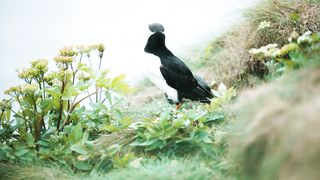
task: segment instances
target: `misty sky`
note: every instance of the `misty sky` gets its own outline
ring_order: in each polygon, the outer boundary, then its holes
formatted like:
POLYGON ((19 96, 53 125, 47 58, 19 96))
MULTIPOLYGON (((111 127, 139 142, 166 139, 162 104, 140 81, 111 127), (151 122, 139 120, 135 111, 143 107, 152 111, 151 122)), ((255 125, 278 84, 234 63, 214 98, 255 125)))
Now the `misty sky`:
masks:
POLYGON ((126 73, 130 81, 140 78, 146 65, 146 57, 143 49, 149 35, 148 24, 158 21, 164 25, 167 42, 167 46, 176 54, 182 55, 198 44, 209 42, 218 33, 231 24, 240 20, 241 11, 257 0, 163 0, 80 0, 0 0, 0 97, 3 97, 2 92, 9 87, 19 83, 15 70, 20 67, 28 67, 30 61, 41 58, 51 59, 56 56, 59 48, 70 45, 105 43, 104 68, 110 68, 113 73, 126 73))

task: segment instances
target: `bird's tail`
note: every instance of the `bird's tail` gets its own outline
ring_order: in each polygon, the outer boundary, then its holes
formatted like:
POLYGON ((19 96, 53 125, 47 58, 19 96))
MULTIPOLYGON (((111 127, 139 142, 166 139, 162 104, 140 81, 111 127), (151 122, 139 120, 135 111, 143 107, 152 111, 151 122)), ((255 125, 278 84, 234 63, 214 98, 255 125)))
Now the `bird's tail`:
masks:
POLYGON ((193 77, 197 80, 198 84, 197 88, 205 94, 205 95, 208 99, 212 99, 214 97, 212 92, 209 86, 208 85, 200 76, 196 75, 193 77))
POLYGON ((212 92, 210 88, 207 84, 202 78, 198 76, 194 76, 198 83, 198 85, 196 88, 192 89, 189 91, 184 93, 183 96, 184 97, 191 100, 198 101, 204 103, 210 104, 211 103, 211 99, 214 97, 212 92))

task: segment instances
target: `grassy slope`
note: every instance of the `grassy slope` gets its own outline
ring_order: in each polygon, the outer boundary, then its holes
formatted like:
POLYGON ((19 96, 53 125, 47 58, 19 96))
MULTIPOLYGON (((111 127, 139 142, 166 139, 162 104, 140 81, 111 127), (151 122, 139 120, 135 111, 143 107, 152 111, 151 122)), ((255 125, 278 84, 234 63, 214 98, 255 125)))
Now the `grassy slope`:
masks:
POLYGON ((239 122, 235 129, 230 142, 231 159, 239 163, 239 176, 243 179, 274 179, 278 178, 283 179, 318 179, 320 175, 319 169, 320 165, 320 148, 319 144, 320 136, 320 123, 319 119, 320 99, 319 88, 320 90, 320 66, 317 64, 295 72, 289 73, 274 82, 267 84, 256 89, 252 89, 242 93, 238 100, 233 106, 238 118, 239 122))
MULTIPOLYGON (((317 171, 320 167, 318 156, 320 148, 317 144, 320 137, 318 132, 319 126, 317 109, 319 105, 319 83, 320 75, 318 67, 309 67, 296 73, 287 74, 275 81, 239 94, 238 98, 230 110, 230 121, 222 125, 228 127, 231 120, 238 121, 233 129, 229 131, 230 139, 230 155, 216 161, 197 155, 190 157, 163 157, 159 159, 146 156, 142 158, 141 162, 135 162, 126 168, 114 170, 106 174, 100 174, 94 173, 90 175, 73 174, 67 171, 58 168, 33 166, 11 166, 4 164, 0 164, 1 178, 10 179, 56 179, 150 179, 222 179, 229 178, 252 179, 257 176, 263 179, 272 179, 276 177, 283 179, 289 178, 300 179, 307 177, 310 179, 320 177, 317 171)), ((265 67, 255 63, 248 53, 248 49, 271 43, 283 44, 293 30, 297 30, 300 34, 306 30, 320 31, 320 13, 319 0, 307 1, 292 0, 289 4, 276 0, 275 3, 267 3, 248 12, 247 20, 214 41, 208 47, 202 57, 202 63, 199 71, 206 72, 206 79, 240 87, 260 86, 260 79, 256 76, 265 73, 265 67), (274 26, 264 31, 257 31, 258 23, 265 20, 273 22, 274 26), (290 23, 290 15, 291 11, 298 11, 302 18, 299 23, 290 23), (304 24, 305 17, 308 23, 304 24)), ((128 107, 136 107, 130 110, 134 115, 140 118, 159 112, 164 108, 170 108, 162 97, 160 102, 150 97, 145 105, 141 104, 137 107, 134 103, 128 107)), ((105 139, 112 139, 112 136, 105 139)))

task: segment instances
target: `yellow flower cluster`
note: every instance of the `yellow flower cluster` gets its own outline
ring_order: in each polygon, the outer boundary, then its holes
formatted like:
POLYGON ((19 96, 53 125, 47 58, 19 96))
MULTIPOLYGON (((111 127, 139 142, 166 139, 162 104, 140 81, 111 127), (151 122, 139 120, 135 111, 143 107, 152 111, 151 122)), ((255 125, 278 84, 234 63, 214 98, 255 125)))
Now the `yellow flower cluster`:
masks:
POLYGON ((103 53, 105 49, 105 48, 104 44, 100 43, 102 44, 92 45, 87 46, 81 45, 75 46, 75 50, 79 53, 89 53, 93 50, 97 50, 99 53, 103 53))
POLYGON ((79 72, 78 79, 81 80, 86 81, 90 80, 90 76, 89 75, 82 72, 80 74, 79 72))
POLYGON ((17 93, 21 93, 22 89, 21 86, 13 86, 15 87, 11 87, 3 92, 5 93, 3 94, 9 95, 17 93))
POLYGON ((63 56, 72 57, 76 55, 77 55, 77 53, 74 49, 73 47, 67 47, 60 49, 60 56, 63 56))
POLYGON ((55 79, 56 77, 57 79, 59 75, 57 74, 59 73, 54 72, 52 73, 47 74, 44 76, 44 80, 48 83, 55 79))
POLYGON ((21 79, 29 79, 34 78, 38 76, 38 70, 34 68, 30 68, 28 69, 24 69, 19 72, 18 73, 18 77, 21 79))
POLYGON ((97 50, 101 53, 103 53, 105 49, 104 45, 103 44, 99 44, 95 46, 97 50))
POLYGON ((277 50, 277 46, 279 45, 275 44, 268 44, 270 45, 262 46, 262 47, 258 49, 254 48, 249 51, 250 54, 258 58, 269 57, 273 57, 274 52, 278 51, 277 50))
POLYGON ((290 52, 295 51, 299 49, 299 46, 295 43, 292 43, 288 44, 284 46, 280 49, 276 55, 275 53, 275 57, 280 57, 286 55, 290 52))
POLYGON ((82 45, 79 45, 75 46, 75 48, 77 51, 78 52, 81 54, 84 53, 89 53, 90 52, 90 48, 87 46, 82 45))
POLYGON ((5 91, 3 92, 7 95, 20 94, 33 94, 38 88, 38 86, 34 84, 24 84, 22 85, 11 87, 5 91))
POLYGON ((58 56, 54 58, 54 60, 56 63, 69 64, 73 62, 73 58, 72 57, 64 56, 58 56))
POLYGON ((31 62, 32 68, 34 68, 40 72, 40 73, 44 73, 47 72, 48 68, 48 60, 46 59, 39 59, 31 62))
POLYGON ((21 92, 25 94, 33 94, 38 88, 38 86, 33 84, 25 84, 21 85, 21 92))

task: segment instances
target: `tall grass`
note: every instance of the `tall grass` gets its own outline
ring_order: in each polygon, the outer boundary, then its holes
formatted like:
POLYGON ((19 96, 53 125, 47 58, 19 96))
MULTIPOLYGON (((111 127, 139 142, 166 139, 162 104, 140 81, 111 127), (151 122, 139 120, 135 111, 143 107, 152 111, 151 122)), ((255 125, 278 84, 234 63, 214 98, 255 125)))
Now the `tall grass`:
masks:
POLYGON ((221 81, 228 85, 232 85, 240 87, 245 86, 254 86, 258 82, 260 77, 264 76, 268 71, 266 66, 260 61, 255 61, 248 52, 252 48, 260 48, 260 47, 268 44, 275 43, 281 46, 288 43, 288 39, 294 31, 300 35, 307 31, 317 32, 320 31, 320 4, 319 0, 264 0, 259 3, 245 12, 245 20, 236 25, 229 31, 223 34, 209 45, 202 56, 202 60, 203 66, 202 71, 206 71, 206 78, 217 82, 221 81), (266 22, 270 23, 270 26, 259 30, 259 26, 261 22, 266 22))

